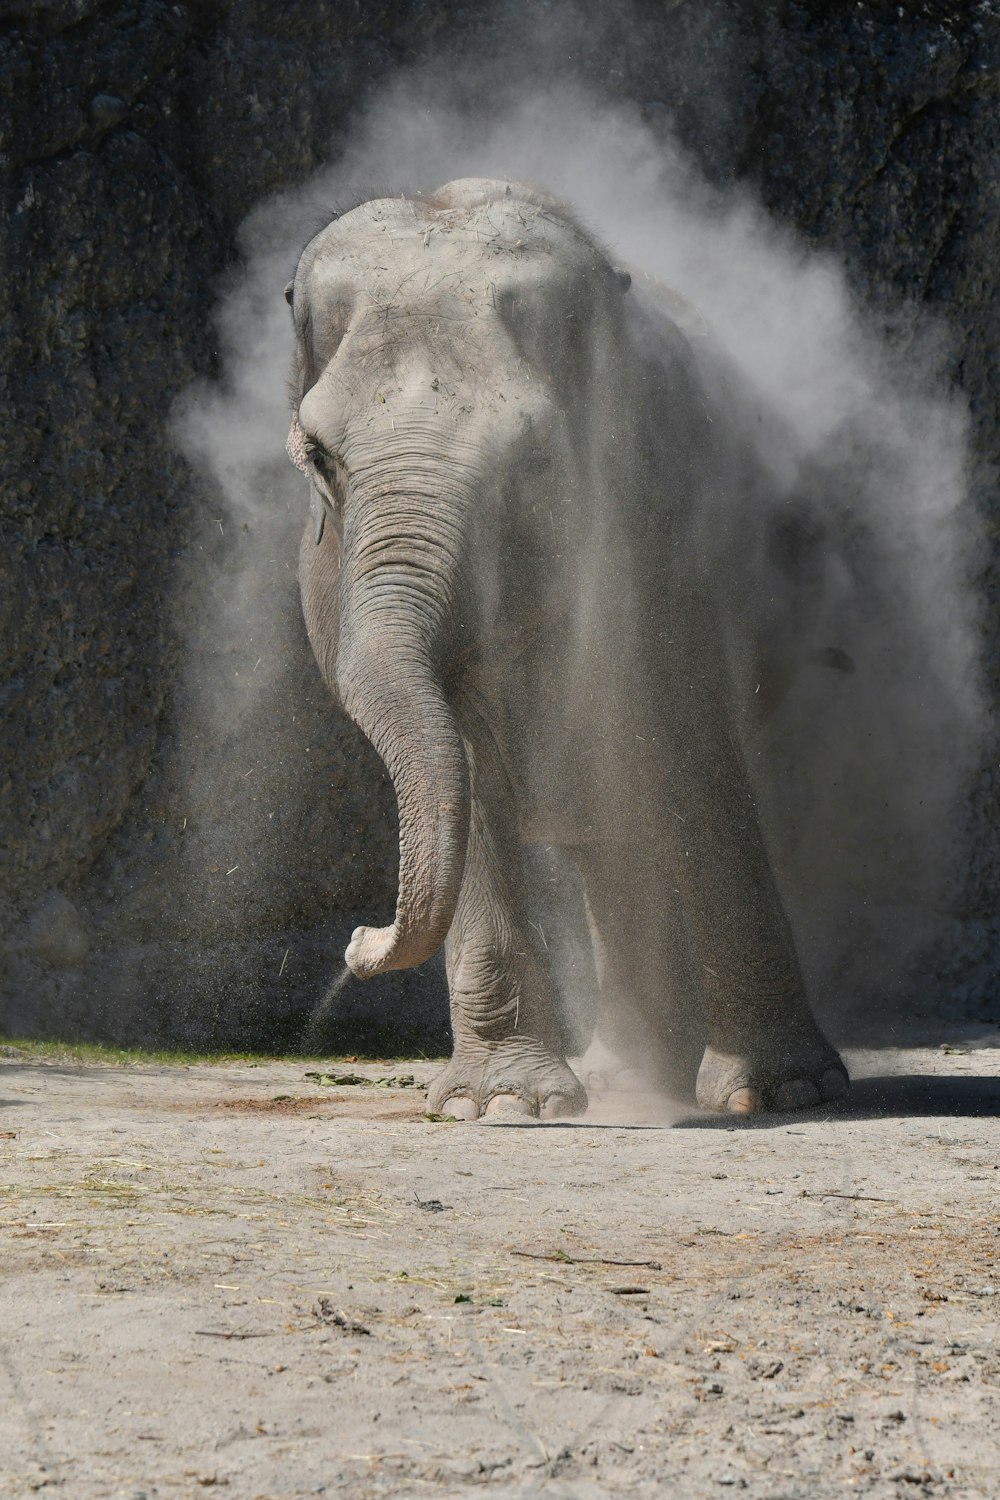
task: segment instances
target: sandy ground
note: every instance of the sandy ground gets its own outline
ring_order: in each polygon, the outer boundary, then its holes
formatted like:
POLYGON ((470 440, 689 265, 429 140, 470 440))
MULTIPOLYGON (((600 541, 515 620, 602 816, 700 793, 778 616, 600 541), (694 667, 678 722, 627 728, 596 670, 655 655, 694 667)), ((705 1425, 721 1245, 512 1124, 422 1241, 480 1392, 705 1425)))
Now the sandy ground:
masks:
POLYGON ((427 1119, 418 1087, 370 1086, 373 1079, 433 1073, 430 1063, 330 1066, 369 1081, 331 1085, 306 1076, 307 1063, 173 1067, 62 1066, 9 1056, 0 1064, 2 1261, 0 1296, 0 1495, 17 1497, 51 1487, 76 1500, 400 1495, 661 1496, 823 1497, 836 1495, 984 1497, 1000 1495, 1000 1049, 984 1040, 951 1048, 853 1054, 854 1090, 847 1106, 744 1123, 678 1112, 645 1097, 604 1097, 581 1122, 455 1125, 427 1119))

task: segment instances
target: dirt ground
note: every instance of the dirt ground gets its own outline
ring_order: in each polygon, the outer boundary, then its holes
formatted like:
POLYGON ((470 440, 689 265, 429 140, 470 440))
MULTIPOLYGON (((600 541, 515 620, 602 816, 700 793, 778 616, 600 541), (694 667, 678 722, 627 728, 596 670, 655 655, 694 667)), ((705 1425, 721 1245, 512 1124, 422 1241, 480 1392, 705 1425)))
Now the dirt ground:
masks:
POLYGON ((940 1048, 849 1055, 856 1084, 846 1105, 750 1122, 704 1117, 640 1096, 604 1097, 580 1122, 455 1124, 427 1119, 420 1087, 433 1063, 327 1064, 339 1085, 308 1077, 316 1063, 163 1066, 59 1065, 7 1050, 0 1065, 2 1262, 0 1341, 0 1495, 17 1497, 51 1487, 76 1500, 159 1500, 163 1497, 462 1496, 488 1489, 509 1496, 716 1496, 739 1491, 756 1500, 842 1495, 983 1497, 1000 1495, 1000 1048, 993 1037, 940 1048))

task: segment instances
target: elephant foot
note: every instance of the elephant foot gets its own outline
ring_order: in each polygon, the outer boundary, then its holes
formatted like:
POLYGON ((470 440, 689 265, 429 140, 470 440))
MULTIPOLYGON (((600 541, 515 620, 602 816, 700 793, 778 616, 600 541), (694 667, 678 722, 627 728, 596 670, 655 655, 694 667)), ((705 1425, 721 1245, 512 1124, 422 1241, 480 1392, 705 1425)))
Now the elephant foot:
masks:
POLYGON ((428 1106, 431 1111, 465 1120, 527 1117, 553 1119, 582 1114, 587 1108, 587 1093, 567 1064, 536 1039, 517 1038, 490 1045, 474 1043, 459 1047, 445 1069, 432 1082, 428 1092, 428 1106))
POLYGON ((762 1047, 743 1053, 728 1053, 706 1046, 697 1077, 696 1098, 703 1108, 719 1112, 747 1114, 808 1108, 840 1098, 849 1088, 848 1074, 838 1054, 818 1033, 815 1038, 791 1043, 782 1040, 769 1048, 762 1047))

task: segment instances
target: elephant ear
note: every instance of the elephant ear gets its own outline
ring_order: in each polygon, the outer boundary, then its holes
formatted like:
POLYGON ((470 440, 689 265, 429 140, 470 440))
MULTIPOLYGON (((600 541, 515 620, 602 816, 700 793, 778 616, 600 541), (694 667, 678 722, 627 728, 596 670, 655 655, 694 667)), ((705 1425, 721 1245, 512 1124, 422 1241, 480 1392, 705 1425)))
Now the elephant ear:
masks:
POLYGON ((297 416, 293 416, 286 443, 286 451, 292 463, 304 474, 307 470, 306 445, 305 435, 297 416))

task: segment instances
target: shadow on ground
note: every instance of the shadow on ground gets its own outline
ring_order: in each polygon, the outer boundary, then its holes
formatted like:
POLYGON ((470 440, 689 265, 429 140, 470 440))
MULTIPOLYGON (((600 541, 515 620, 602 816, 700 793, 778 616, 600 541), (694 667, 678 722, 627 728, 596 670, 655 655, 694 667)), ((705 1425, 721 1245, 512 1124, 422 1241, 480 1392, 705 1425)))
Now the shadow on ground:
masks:
POLYGON ((749 1116, 689 1114, 674 1122, 674 1128, 742 1130, 786 1128, 797 1120, 853 1120, 895 1117, 959 1117, 1000 1118, 1000 1078, 976 1075, 943 1077, 927 1074, 864 1077, 853 1081, 850 1092, 844 1099, 810 1110, 749 1116))

